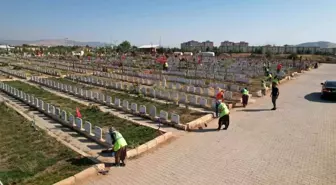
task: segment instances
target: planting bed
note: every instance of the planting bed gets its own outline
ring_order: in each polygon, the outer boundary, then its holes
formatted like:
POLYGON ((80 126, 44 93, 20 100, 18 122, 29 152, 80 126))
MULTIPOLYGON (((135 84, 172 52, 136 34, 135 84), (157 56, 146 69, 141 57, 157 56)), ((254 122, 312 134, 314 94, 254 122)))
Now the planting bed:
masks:
POLYGON ((128 94, 124 93, 107 90, 104 88, 95 88, 79 84, 70 80, 62 78, 48 78, 51 80, 57 81, 64 84, 73 85, 85 89, 103 93, 112 97, 117 97, 121 99, 125 99, 129 101, 130 102, 136 103, 139 105, 144 105, 148 107, 152 105, 156 106, 157 110, 162 110, 166 111, 170 113, 175 113, 179 115, 180 115, 180 120, 182 124, 185 124, 203 116, 207 114, 193 110, 187 109, 174 104, 168 104, 156 102, 140 96, 132 96, 128 94))
POLYGON ((8 79, 8 75, 1 73, 0 74, 0 79, 8 79))
POLYGON ((75 174, 92 165, 93 163, 86 158, 82 158, 76 153, 64 146, 53 138, 49 136, 41 130, 36 131, 35 129, 31 127, 31 123, 26 120, 13 110, 0 103, 0 128, 0 158, 0 179, 3 184, 47 185, 50 185, 75 174))
POLYGON ((147 127, 134 124, 124 119, 114 116, 110 114, 101 112, 100 110, 94 107, 89 107, 70 100, 66 98, 61 97, 37 87, 30 85, 20 81, 10 81, 5 83, 13 87, 35 96, 39 98, 48 103, 50 103, 67 111, 75 115, 76 107, 80 108, 80 112, 83 120, 90 121, 94 125, 102 127, 105 130, 107 130, 109 126, 113 126, 121 132, 129 144, 130 148, 134 148, 160 135, 158 131, 152 128, 147 127))

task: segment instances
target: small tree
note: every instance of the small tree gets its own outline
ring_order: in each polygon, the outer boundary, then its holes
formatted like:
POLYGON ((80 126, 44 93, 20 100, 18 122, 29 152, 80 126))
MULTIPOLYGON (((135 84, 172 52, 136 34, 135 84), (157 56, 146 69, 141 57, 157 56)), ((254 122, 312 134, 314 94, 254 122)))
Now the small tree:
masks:
POLYGON ((269 51, 267 51, 266 54, 266 58, 272 58, 272 53, 269 51))
POLYGON ((132 47, 130 42, 128 41, 123 41, 123 42, 119 44, 118 49, 123 52, 125 52, 129 51, 132 47))

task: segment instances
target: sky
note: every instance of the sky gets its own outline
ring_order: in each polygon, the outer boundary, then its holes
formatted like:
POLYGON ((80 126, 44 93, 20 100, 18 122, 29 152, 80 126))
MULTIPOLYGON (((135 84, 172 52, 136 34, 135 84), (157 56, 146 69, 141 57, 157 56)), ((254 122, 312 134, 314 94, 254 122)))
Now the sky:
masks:
POLYGON ((10 0, 1 2, 0 10, 1 14, 0 19, 0 39, 23 40, 56 39, 65 39, 80 41, 97 41, 117 44, 125 40, 131 41, 132 45, 159 44, 161 37, 161 45, 172 47, 180 46, 181 42, 192 40, 202 41, 209 40, 218 46, 221 42, 227 40, 235 42, 246 41, 253 45, 261 45, 270 44, 275 45, 296 44, 313 41, 325 41, 336 42, 336 0, 330 0, 208 0, 129 0, 125 1, 109 0, 10 0))

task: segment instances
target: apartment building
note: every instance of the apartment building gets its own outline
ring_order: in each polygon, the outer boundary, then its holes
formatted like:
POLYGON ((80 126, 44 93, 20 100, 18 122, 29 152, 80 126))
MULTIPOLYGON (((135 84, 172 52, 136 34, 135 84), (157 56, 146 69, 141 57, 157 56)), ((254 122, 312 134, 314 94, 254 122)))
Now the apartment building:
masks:
MULTIPOLYGON (((268 52, 272 53, 273 54, 288 54, 292 53, 303 54, 336 54, 336 48, 330 48, 308 47, 299 47, 287 45, 281 46, 268 45, 262 46, 249 46, 249 43, 244 41, 236 42, 227 41, 223 41, 218 48, 218 51, 222 53, 257 53, 264 54, 268 52)), ((206 51, 208 50, 212 51, 214 47, 214 43, 210 41, 208 41, 200 42, 192 40, 187 42, 181 43, 181 48, 182 50, 195 52, 196 51, 206 51)))
POLYGON ((225 42, 221 42, 220 47, 223 46, 223 47, 228 46, 240 46, 245 47, 249 45, 250 44, 244 41, 241 41, 237 43, 236 43, 229 41, 223 41, 225 42))
POLYGON ((292 53, 303 54, 336 54, 336 48, 328 48, 310 47, 306 47, 286 46, 273 46, 269 45, 263 46, 238 46, 232 45, 230 46, 220 46, 219 48, 219 52, 228 53, 257 53, 264 54, 268 52, 272 53, 273 54, 288 54, 292 53))
POLYGON ((207 49, 212 50, 214 46, 214 43, 211 41, 197 42, 199 41, 190 40, 192 41, 186 41, 188 42, 181 43, 181 49, 187 51, 206 51, 207 49))

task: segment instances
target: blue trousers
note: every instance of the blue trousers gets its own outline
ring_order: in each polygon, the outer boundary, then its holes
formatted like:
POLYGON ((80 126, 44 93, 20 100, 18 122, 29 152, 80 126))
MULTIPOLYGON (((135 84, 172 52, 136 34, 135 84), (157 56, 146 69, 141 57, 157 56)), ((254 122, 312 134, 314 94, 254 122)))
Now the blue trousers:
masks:
POLYGON ((218 117, 218 108, 220 104, 220 102, 216 101, 215 111, 216 113, 216 117, 218 117))

